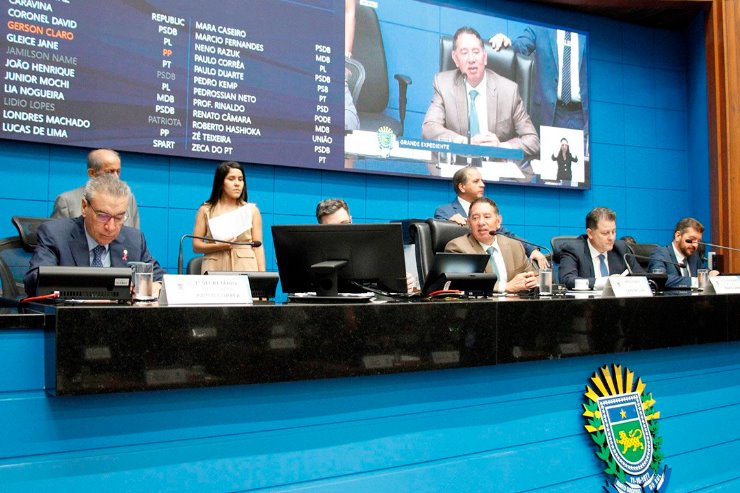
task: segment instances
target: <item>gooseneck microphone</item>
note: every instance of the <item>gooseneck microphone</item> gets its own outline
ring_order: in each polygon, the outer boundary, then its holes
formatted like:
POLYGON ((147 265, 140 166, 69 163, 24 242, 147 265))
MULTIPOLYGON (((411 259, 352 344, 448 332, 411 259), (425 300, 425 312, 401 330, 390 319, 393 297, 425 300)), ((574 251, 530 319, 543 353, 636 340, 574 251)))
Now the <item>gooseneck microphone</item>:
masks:
POLYGON ((183 242, 184 238, 199 239, 210 242, 227 244, 239 246, 249 246, 253 248, 257 248, 262 246, 262 242, 258 241, 246 242, 238 242, 216 239, 204 236, 186 234, 181 236, 179 243, 179 249, 177 269, 177 274, 182 274, 183 262, 183 242))
MULTIPOLYGON (((634 274, 628 261, 627 262, 627 257, 629 256, 639 260, 648 260, 652 259, 648 256, 638 255, 630 252, 626 252, 623 256, 625 263, 630 274, 634 274)), ((660 262, 673 265, 681 269, 686 267, 686 263, 678 263, 666 260, 661 259, 660 262)))
MULTIPOLYGON (((512 239, 532 246, 538 248, 538 249, 547 251, 550 255, 552 255, 552 251, 548 248, 544 246, 531 242, 515 236, 512 239)), ((494 231, 488 233, 492 236, 495 236, 497 233, 494 231)))
POLYGON ((695 243, 699 245, 709 246, 710 247, 724 249, 737 252, 740 252, 740 249, 732 247, 714 244, 700 241, 696 240, 688 239, 687 238, 686 243, 691 244, 695 243))

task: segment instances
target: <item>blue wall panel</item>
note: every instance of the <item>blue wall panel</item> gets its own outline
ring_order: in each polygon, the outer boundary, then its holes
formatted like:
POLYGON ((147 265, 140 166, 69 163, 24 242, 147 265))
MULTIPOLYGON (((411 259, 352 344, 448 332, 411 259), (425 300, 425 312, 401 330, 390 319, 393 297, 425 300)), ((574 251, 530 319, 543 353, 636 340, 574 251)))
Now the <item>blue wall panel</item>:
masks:
POLYGON ((739 347, 737 343, 688 347, 466 369, 276 384, 62 398, 47 398, 40 389, 6 390, 0 403, 0 420, 16 424, 6 429, 0 447, 0 481, 5 491, 232 491, 272 488, 276 491, 407 491, 411 484, 416 491, 596 491, 605 479, 592 442, 585 430, 581 404, 588 378, 601 366, 617 362, 637 373, 656 400, 666 464, 674 470, 668 492, 688 491, 731 484, 740 478, 736 457, 740 449, 740 370, 737 360, 739 347))

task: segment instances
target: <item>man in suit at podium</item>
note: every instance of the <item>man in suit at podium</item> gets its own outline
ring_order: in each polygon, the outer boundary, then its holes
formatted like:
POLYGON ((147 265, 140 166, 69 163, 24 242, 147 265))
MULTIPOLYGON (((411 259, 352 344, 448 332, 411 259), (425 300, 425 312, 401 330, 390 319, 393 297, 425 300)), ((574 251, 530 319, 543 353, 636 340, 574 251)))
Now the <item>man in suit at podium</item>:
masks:
MULTIPOLYGON (((698 269, 706 268, 706 264, 698 251, 699 242, 701 242, 704 229, 702 223, 692 217, 687 217, 680 220, 676 225, 672 243, 664 247, 659 247, 651 252, 648 270, 653 273, 657 269, 663 269, 667 275, 666 287, 676 289, 692 287, 692 278, 696 277, 698 269)), ((714 276, 720 273, 713 269, 708 275, 714 276)))
MULTIPOLYGON (((586 234, 562 246, 559 270, 559 279, 569 290, 574 288, 576 278, 588 278, 589 289, 603 289, 607 278, 611 275, 621 275, 628 272, 627 265, 624 258, 625 254, 631 253, 624 241, 616 239, 616 214, 613 210, 603 207, 597 207, 590 211, 586 217, 586 234)), ((639 266, 634 258, 628 255, 628 261, 632 272, 644 273, 643 269, 639 266)))
MULTIPOLYGON (((457 196, 450 204, 443 204, 435 210, 434 219, 452 221, 462 225, 467 225, 468 212, 471 202, 479 198, 483 197, 485 185, 478 167, 467 166, 457 170, 453 176, 452 184, 457 196)), ((549 263, 543 254, 535 247, 518 237, 502 225, 495 234, 509 237, 522 242, 527 256, 542 268, 549 267, 549 263)))
MULTIPOLYGON (((123 226, 128 214, 131 192, 127 184, 119 179, 116 174, 101 174, 90 179, 84 187, 84 195, 81 201, 81 216, 73 218, 63 218, 45 222, 39 226, 37 245, 30 263, 30 268, 24 279, 26 293, 30 296, 36 293, 38 271, 37 267, 44 265, 61 266, 128 267, 128 262, 145 262, 154 264, 153 281, 161 281, 165 272, 149 252, 144 236, 139 229, 123 226)), ((161 285, 157 282, 154 287, 156 292, 161 285)))
POLYGON ((445 252, 460 253, 487 253, 491 258, 485 272, 492 272, 496 274, 498 279, 494 288, 497 292, 514 293, 534 288, 538 283, 537 276, 534 272, 534 267, 527 257, 521 242, 495 233, 500 227, 502 219, 497 206, 493 200, 482 196, 472 202, 468 219, 469 234, 452 240, 446 245, 445 252))
MULTIPOLYGON (((102 174, 113 174, 120 178, 121 168, 121 160, 119 155, 116 151, 109 149, 95 149, 88 154, 87 161, 87 172, 89 179, 102 174)), ((81 205, 84 193, 84 186, 64 192, 57 196, 51 217, 55 219, 64 217, 73 218, 79 217, 81 213, 81 205)), ((140 224, 138 208, 134 195, 131 192, 128 207, 128 216, 125 222, 125 226, 139 228, 140 224)))
POLYGON ((525 155, 538 155, 540 144, 538 134, 525 108, 516 83, 486 68, 487 55, 481 35, 472 27, 461 27, 454 35, 452 57, 458 69, 437 73, 434 79, 434 93, 422 126, 423 139, 438 140, 517 149, 522 149, 525 155))

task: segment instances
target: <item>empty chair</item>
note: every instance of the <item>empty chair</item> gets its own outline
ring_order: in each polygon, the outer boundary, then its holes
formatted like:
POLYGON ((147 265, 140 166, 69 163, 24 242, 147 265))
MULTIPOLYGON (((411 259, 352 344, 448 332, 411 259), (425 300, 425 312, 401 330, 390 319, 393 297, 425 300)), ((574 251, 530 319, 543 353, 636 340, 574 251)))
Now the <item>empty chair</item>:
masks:
POLYGON ((384 126, 391 128, 396 136, 403 135, 407 100, 406 94, 408 85, 412 82, 408 76, 396 73, 394 77, 398 83, 399 96, 398 103, 399 119, 385 114, 389 101, 389 85, 387 64, 384 46, 376 11, 374 8, 358 4, 356 12, 356 25, 353 49, 353 58, 360 62, 365 71, 365 79, 355 103, 360 121, 360 129, 374 132, 384 126))
POLYGON ((203 258, 203 256, 195 256, 188 261, 186 273, 190 275, 201 275, 201 269, 203 258))

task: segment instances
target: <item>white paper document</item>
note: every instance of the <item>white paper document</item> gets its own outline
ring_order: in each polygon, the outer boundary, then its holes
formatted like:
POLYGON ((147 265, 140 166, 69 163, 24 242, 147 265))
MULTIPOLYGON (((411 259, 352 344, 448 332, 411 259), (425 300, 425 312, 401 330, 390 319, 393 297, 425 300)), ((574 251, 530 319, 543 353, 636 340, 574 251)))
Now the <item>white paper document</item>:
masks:
POLYGON ((208 222, 210 231, 214 239, 223 240, 229 240, 238 236, 252 227, 252 217, 251 206, 248 204, 232 211, 213 218, 209 218, 208 222))

